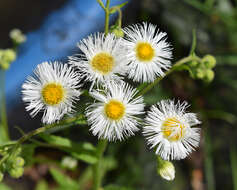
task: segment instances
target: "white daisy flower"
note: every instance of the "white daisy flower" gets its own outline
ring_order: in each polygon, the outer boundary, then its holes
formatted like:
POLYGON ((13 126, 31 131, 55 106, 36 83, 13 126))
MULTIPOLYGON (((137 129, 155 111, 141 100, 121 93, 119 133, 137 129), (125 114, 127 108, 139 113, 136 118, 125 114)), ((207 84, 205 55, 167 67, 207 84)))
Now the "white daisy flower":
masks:
POLYGON ((55 62, 53 63, 44 62, 38 65, 34 72, 35 78, 30 76, 22 86, 23 100, 27 104, 26 109, 28 111, 32 110, 30 114, 33 118, 39 111, 44 111, 42 122, 49 124, 61 119, 64 114, 68 114, 72 113, 74 108, 73 103, 79 99, 80 92, 78 83, 79 81, 79 77, 78 73, 74 72, 71 66, 55 62))
POLYGON ((158 77, 164 75, 164 71, 167 71, 171 66, 170 60, 172 57, 171 45, 167 41, 166 43, 167 35, 165 32, 160 32, 155 25, 144 23, 140 24, 132 25, 122 30, 125 32, 125 39, 123 42, 124 47, 127 48, 127 58, 129 61, 129 70, 128 77, 138 82, 152 82, 158 77))
POLYGON ((98 102, 91 105, 87 108, 86 115, 88 119, 88 122, 91 126, 90 130, 92 131, 93 135, 97 136, 103 139, 107 139, 110 141, 120 140, 121 141, 125 138, 135 134, 134 132, 138 131, 139 120, 137 117, 137 115, 143 114, 144 105, 143 102, 143 98, 140 96, 135 98, 137 91, 127 84, 122 82, 119 86, 114 84, 109 86, 105 92, 97 90, 90 93, 98 102))
POLYGON ((107 34, 105 37, 105 33, 98 33, 89 36, 87 39, 84 39, 78 43, 79 49, 85 54, 80 54, 79 57, 73 56, 69 57, 69 63, 77 67, 82 77, 85 77, 85 80, 92 82, 91 89, 96 83, 96 85, 100 84, 104 87, 109 81, 120 82, 121 80, 121 76, 126 74, 127 68, 127 64, 128 62, 125 55, 125 49, 121 47, 121 38, 116 38, 115 34, 107 34), (119 74, 120 76, 116 75, 119 74))
POLYGON ((156 154, 158 154, 165 160, 179 160, 185 158, 196 147, 198 147, 200 138, 200 128, 193 128, 192 126, 196 125, 201 123, 197 118, 194 113, 186 113, 185 111, 188 106, 187 102, 179 103, 175 104, 173 100, 163 100, 156 105, 153 105, 148 113, 147 117, 145 119, 146 125, 144 128, 143 132, 152 148, 156 147, 156 154))

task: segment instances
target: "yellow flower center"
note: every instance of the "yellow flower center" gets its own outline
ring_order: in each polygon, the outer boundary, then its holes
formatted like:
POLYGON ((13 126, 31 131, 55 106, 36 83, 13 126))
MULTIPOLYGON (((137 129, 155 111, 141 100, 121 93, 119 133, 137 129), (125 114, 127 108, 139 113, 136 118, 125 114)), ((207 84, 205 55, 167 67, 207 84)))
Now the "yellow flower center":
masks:
POLYGON ((136 49, 136 55, 140 61, 145 61, 143 62, 151 61, 153 58, 155 54, 153 47, 148 43, 146 42, 141 42, 137 44, 136 49))
POLYGON ((60 103, 64 97, 64 90, 62 86, 62 85, 54 83, 50 83, 43 87, 42 91, 41 91, 44 102, 49 105, 56 105, 60 103))
POLYGON ((118 120, 122 118, 125 113, 125 108, 124 104, 119 101, 115 100, 112 100, 108 102, 105 106, 105 112, 107 117, 113 120, 118 120))
POLYGON ((98 54, 94 56, 91 62, 92 67, 94 70, 99 72, 103 74, 107 74, 112 71, 114 64, 114 59, 110 54, 106 53, 98 53, 98 54))
POLYGON ((168 140, 173 141, 177 141, 181 139, 183 137, 184 133, 184 128, 185 126, 179 121, 175 118, 169 118, 165 121, 164 122, 162 127, 162 131, 165 138, 166 137, 168 140))

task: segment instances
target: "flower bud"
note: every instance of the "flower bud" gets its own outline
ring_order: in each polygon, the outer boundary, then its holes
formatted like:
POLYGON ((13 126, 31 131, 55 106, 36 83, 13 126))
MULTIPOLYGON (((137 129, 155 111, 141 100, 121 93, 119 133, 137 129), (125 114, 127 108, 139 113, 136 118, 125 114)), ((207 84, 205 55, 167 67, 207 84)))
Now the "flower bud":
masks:
POLYGON ((173 163, 165 160, 162 160, 159 156, 157 159, 157 165, 158 163, 157 169, 157 173, 163 178, 170 181, 173 180, 174 180, 175 176, 175 168, 173 164, 171 164, 173 163))
POLYGON ((210 55, 208 55, 204 56, 204 58, 202 60, 205 65, 208 69, 210 69, 214 68, 216 64, 216 60, 214 56, 210 55))
POLYGON ((206 70, 206 73, 204 78, 206 82, 211 82, 214 78, 215 74, 214 71, 210 70, 212 69, 207 69, 209 70, 206 70))
POLYGON ((2 57, 3 61, 9 62, 9 63, 14 61, 16 58, 16 54, 14 50, 10 49, 5 49, 7 50, 4 50, 2 57))
POLYGON ((204 79, 203 78, 205 75, 205 73, 203 69, 198 68, 196 71, 196 77, 200 79, 204 79))
POLYGON ((26 41, 26 37, 25 36, 21 31, 22 30, 17 29, 13 29, 13 31, 12 29, 9 35, 10 37, 15 43, 20 44, 26 41))
POLYGON ((22 176, 24 172, 24 171, 23 167, 19 167, 17 168, 13 168, 9 170, 9 175, 10 173, 11 177, 16 178, 18 178, 22 176))
POLYGON ((16 157, 13 163, 13 166, 14 168, 23 167, 25 163, 24 159, 21 157, 16 157))
POLYGON ((4 63, 0 63, 0 65, 1 69, 5 70, 9 69, 10 65, 10 63, 6 62, 2 62, 4 63))
POLYGON ((116 28, 111 31, 111 32, 115 34, 115 36, 119 38, 120 37, 124 37, 124 33, 122 29, 116 28))
POLYGON ((62 162, 62 166, 68 169, 71 169, 72 170, 76 168, 77 166, 77 160, 71 157, 67 156, 63 158, 62 162))

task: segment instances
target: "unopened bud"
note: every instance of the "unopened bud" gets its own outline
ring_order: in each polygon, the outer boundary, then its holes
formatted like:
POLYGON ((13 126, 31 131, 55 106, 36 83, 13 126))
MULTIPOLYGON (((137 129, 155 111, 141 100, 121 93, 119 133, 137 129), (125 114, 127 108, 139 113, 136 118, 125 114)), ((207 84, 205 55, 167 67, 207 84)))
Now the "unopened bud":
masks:
POLYGON ((14 168, 23 167, 25 163, 24 159, 21 157, 16 157, 14 161, 13 166, 14 168))
POLYGON ((0 65, 1 69, 5 70, 9 69, 10 65, 10 63, 6 62, 2 62, 4 63, 0 63, 0 65))
POLYGON ((122 29, 116 28, 117 29, 113 29, 111 32, 115 34, 116 37, 121 38, 119 37, 124 37, 124 33, 122 29))
POLYGON ((204 56, 202 60, 205 65, 208 69, 210 69, 214 68, 216 64, 216 60, 214 56, 210 55, 205 55, 207 56, 204 56))
POLYGON ((197 68, 196 73, 197 78, 202 79, 203 79, 203 78, 205 75, 205 73, 203 69, 198 69, 197 68))
POLYGON ((174 180, 175 176, 175 168, 173 164, 171 164, 173 163, 162 159, 159 157, 157 159, 157 165, 158 163, 157 170, 158 174, 163 178, 166 180, 170 180, 168 181, 174 180))
POLYGON ((2 56, 3 60, 4 61, 9 62, 13 62, 16 58, 16 54, 14 50, 10 49, 6 49, 6 51, 5 49, 2 56))
POLYGON ((214 78, 215 74, 214 71, 211 70, 211 69, 207 69, 209 70, 206 70, 206 74, 204 79, 205 79, 206 82, 211 82, 214 78))
POLYGON ((77 166, 77 160, 71 157, 67 156, 68 157, 64 157, 62 161, 62 166, 69 169, 75 169, 77 166))
POLYGON ((10 177, 17 178, 18 178, 22 176, 24 172, 24 168, 22 167, 17 167, 19 168, 14 168, 10 169, 9 174, 12 176, 10 177))

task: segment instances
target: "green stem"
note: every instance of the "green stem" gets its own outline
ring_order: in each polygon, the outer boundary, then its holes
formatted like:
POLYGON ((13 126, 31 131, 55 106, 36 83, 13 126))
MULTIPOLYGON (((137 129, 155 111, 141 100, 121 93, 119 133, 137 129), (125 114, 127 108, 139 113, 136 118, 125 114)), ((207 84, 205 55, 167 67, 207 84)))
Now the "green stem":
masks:
POLYGON ((174 71, 180 66, 188 62, 195 60, 200 61, 200 58, 199 58, 195 56, 190 56, 192 55, 189 56, 184 58, 176 62, 171 69, 166 72, 163 76, 156 78, 156 80, 152 83, 147 86, 140 91, 136 96, 137 97, 141 95, 144 95, 145 94, 155 86, 163 79, 168 75, 172 73, 174 71))
POLYGON ((109 8, 110 4, 110 0, 108 0, 106 1, 105 14, 105 34, 106 36, 109 32, 109 20, 110 12, 109 8))
POLYGON ((215 182, 214 169, 212 153, 212 148, 211 139, 208 130, 209 126, 206 120, 206 128, 203 134, 204 134, 204 141, 205 161, 205 170, 207 182, 207 189, 210 190, 215 190, 215 182))
POLYGON ((95 165, 94 163, 93 170, 93 177, 94 181, 93 186, 93 190, 99 190, 101 186, 102 180, 102 169, 103 171, 102 167, 103 155, 106 148, 108 142, 106 141, 108 140, 99 140, 97 147, 97 153, 98 161, 95 165))
POLYGON ((121 28, 122 24, 122 12, 120 7, 118 6, 114 6, 116 7, 113 7, 109 10, 111 11, 109 12, 114 11, 118 12, 118 17, 117 21, 118 23, 118 27, 121 28))
POLYGON ((32 131, 27 134, 26 134, 20 138, 17 142, 18 145, 22 144, 24 142, 34 136, 44 132, 50 129, 60 126, 75 122, 77 124, 81 124, 79 123, 83 124, 85 123, 84 120, 83 116, 77 117, 79 116, 75 117, 74 117, 66 119, 58 123, 50 124, 44 126, 32 131), (81 121, 80 123, 78 122, 81 121))
MULTIPOLYGON (((93 186, 93 190, 99 190, 101 186, 102 180, 102 167, 103 155, 108 143, 107 140, 99 140, 97 147, 97 153, 98 161, 97 163, 93 165, 93 181, 94 179, 93 186)), ((107 0, 106 3, 105 10, 104 8, 105 14, 105 34, 106 36, 109 32, 109 24, 110 8, 109 9, 110 4, 110 0, 107 0)))
POLYGON ((4 141, 3 142, 9 141, 10 138, 9 137, 8 127, 7 118, 6 106, 5 89, 5 72, 4 70, 0 70, 0 94, 1 102, 0 100, 1 108, 1 123, 2 127, 3 127, 1 131, 2 133, 1 137, 0 138, 4 138, 2 139, 0 139, 0 141, 4 141))

